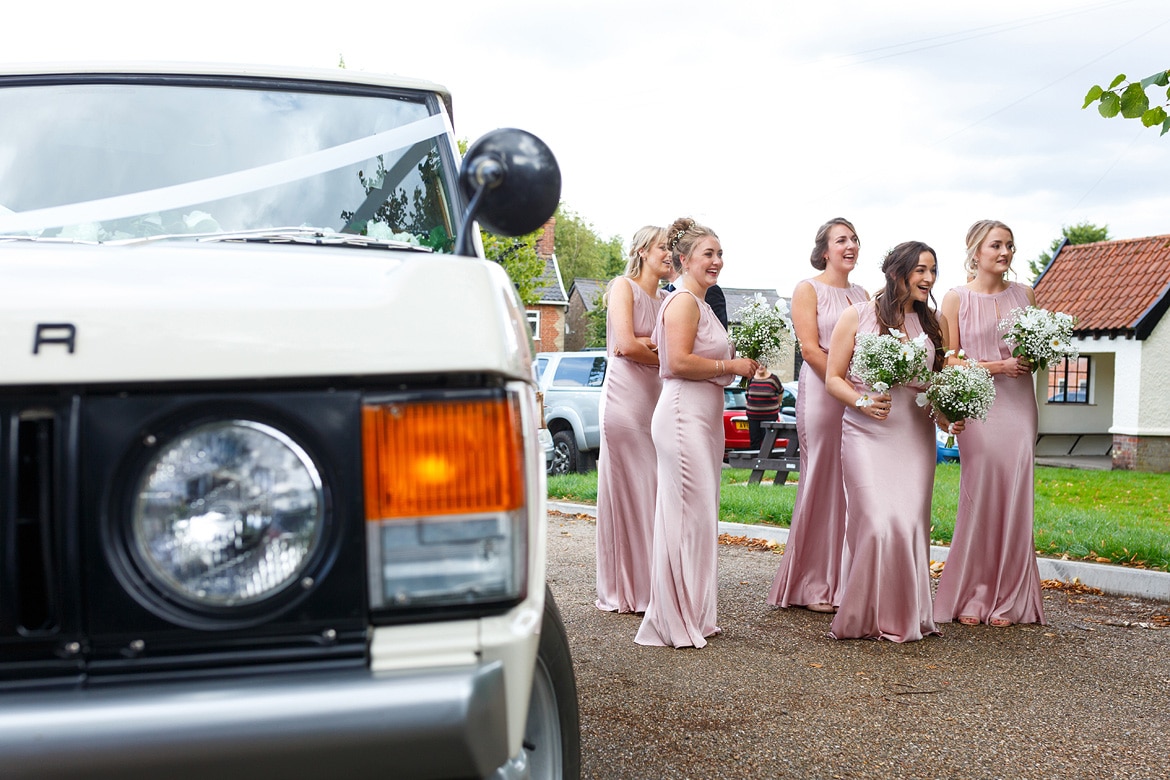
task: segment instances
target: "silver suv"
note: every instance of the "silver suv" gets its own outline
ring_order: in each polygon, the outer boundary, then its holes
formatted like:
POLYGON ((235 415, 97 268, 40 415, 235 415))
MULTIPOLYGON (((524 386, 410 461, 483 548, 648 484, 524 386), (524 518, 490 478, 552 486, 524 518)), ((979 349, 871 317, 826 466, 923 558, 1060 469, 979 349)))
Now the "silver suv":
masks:
POLYGON ((600 445, 599 406, 606 376, 607 362, 606 352, 589 350, 577 352, 538 352, 535 360, 539 386, 543 396, 545 421, 553 439, 553 458, 548 474, 583 473, 595 467, 600 445))

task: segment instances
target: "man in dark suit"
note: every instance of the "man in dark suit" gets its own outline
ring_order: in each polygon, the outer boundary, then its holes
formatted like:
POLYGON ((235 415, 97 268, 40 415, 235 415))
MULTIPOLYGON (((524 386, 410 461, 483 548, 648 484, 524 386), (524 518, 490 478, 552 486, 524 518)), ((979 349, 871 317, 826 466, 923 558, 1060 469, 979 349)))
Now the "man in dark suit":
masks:
POLYGON ((729 327, 729 323, 725 296, 720 286, 718 284, 710 286, 705 295, 705 302, 710 306, 726 331, 729 327))
MULTIPOLYGON (((725 295, 717 283, 706 290, 705 301, 712 309, 717 318, 723 326, 726 331, 729 327, 725 295)), ((665 290, 669 292, 675 289, 673 281, 665 285, 665 290)))

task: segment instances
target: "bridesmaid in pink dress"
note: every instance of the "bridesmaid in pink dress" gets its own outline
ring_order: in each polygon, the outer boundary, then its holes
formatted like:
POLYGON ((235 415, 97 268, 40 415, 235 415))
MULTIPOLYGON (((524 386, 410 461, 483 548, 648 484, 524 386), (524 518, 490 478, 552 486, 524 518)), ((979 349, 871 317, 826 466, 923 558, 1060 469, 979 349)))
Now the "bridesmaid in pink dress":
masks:
POLYGON ((833 612, 840 600, 840 587, 842 582, 846 511, 840 460, 840 446, 843 406, 827 392, 824 381, 831 335, 839 316, 849 306, 869 299, 862 286, 849 282, 849 275, 856 265, 860 246, 853 224, 841 217, 822 224, 817 233, 810 263, 823 273, 798 283, 792 295, 792 319, 803 357, 796 414, 801 466, 787 544, 768 597, 768 603, 782 608, 800 604, 815 612, 833 612))
POLYGON ((662 389, 650 426, 656 451, 658 481, 653 533, 650 601, 634 641, 641 645, 703 648, 707 638, 721 631, 716 623, 719 490, 723 451, 723 387, 737 376, 750 377, 758 367, 755 360, 732 357, 726 332, 704 297, 707 289, 716 282, 724 261, 718 237, 709 229, 682 218, 667 230, 674 268, 682 273, 660 310, 654 334, 661 362, 662 389))
POLYGON ((646 226, 634 235, 625 273, 611 281, 606 296, 607 375, 599 409, 601 437, 598 477, 596 559, 598 609, 614 612, 644 612, 649 602, 651 546, 656 489, 655 450, 647 431, 660 392, 659 361, 652 334, 662 300, 658 285, 671 271, 664 227, 646 226))
POLYGON ((896 386, 877 396, 848 372, 857 333, 888 333, 895 328, 911 339, 924 332, 927 337, 927 359, 936 371, 942 366, 943 326, 928 305, 937 272, 936 253, 922 242, 906 242, 895 247, 882 262, 887 284, 873 301, 858 304, 843 312, 830 341, 826 386, 831 395, 846 406, 842 426, 842 467, 847 503, 846 542, 851 559, 841 594, 839 608, 831 623, 830 636, 836 639, 867 638, 906 642, 938 633, 932 614, 929 562, 930 511, 935 465, 935 440, 928 410, 918 406, 915 397, 922 387, 896 386))
POLYGON ((1003 223, 986 220, 975 223, 968 232, 966 269, 974 278, 964 286, 954 288, 943 297, 942 310, 948 324, 948 342, 960 346, 968 358, 991 371, 997 394, 986 421, 971 420, 959 438, 961 457, 960 497, 952 542, 937 592, 934 613, 936 621, 1007 626, 1016 623, 1044 623, 1041 588, 1035 554, 1033 531, 1035 442, 1037 433, 1037 406, 1029 362, 1012 356, 998 323, 1014 309, 1036 304, 1032 288, 1006 280, 1015 249, 1012 231, 1003 223))

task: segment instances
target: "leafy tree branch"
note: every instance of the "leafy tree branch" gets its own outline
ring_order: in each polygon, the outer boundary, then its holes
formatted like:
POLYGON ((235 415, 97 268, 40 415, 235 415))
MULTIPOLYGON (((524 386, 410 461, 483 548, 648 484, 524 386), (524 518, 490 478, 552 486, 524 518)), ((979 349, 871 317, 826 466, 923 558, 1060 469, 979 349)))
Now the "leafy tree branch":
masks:
POLYGON ((1120 114, 1123 118, 1140 119, 1144 127, 1161 126, 1161 136, 1170 131, 1170 118, 1165 107, 1170 105, 1170 69, 1153 74, 1139 81, 1129 81, 1124 73, 1117 75, 1106 89, 1096 84, 1087 92, 1082 109, 1098 103, 1098 111, 1102 117, 1111 118, 1120 114), (1157 104, 1162 89, 1166 90, 1164 103, 1157 104), (1153 93, 1155 103, 1152 107, 1149 93, 1153 93))
POLYGON ((587 328, 586 347, 605 347, 607 340, 606 328, 607 314, 607 306, 604 294, 599 294, 595 302, 595 308, 587 314, 587 328))
POLYGON ((623 273, 625 261, 620 237, 614 236, 604 240, 591 223, 561 203, 556 211, 555 250, 564 281, 569 286, 574 279, 581 278, 605 280, 623 273))
POLYGON ((538 301, 540 285, 544 271, 544 261, 536 254, 536 242, 544 228, 540 228, 532 233, 514 238, 503 237, 481 230, 481 237, 486 258, 500 264, 513 282, 524 305, 533 305, 538 301))

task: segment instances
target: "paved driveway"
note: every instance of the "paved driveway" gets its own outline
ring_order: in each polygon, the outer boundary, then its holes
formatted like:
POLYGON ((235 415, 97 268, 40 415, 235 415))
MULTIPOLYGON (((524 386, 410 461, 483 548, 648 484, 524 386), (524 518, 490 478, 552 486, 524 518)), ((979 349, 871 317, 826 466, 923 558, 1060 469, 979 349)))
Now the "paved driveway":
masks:
POLYGON ((719 623, 725 632, 700 651, 639 647, 632 642, 640 617, 602 613, 593 606, 595 525, 590 517, 550 514, 549 577, 568 629, 580 691, 585 775, 598 780, 688 778, 1170 778, 1170 603, 1045 590, 1044 604, 1050 625, 998 629, 947 624, 943 636, 905 645, 868 641, 834 641, 825 636, 830 618, 800 609, 774 610, 764 603, 779 556, 741 546, 720 545, 719 623))

